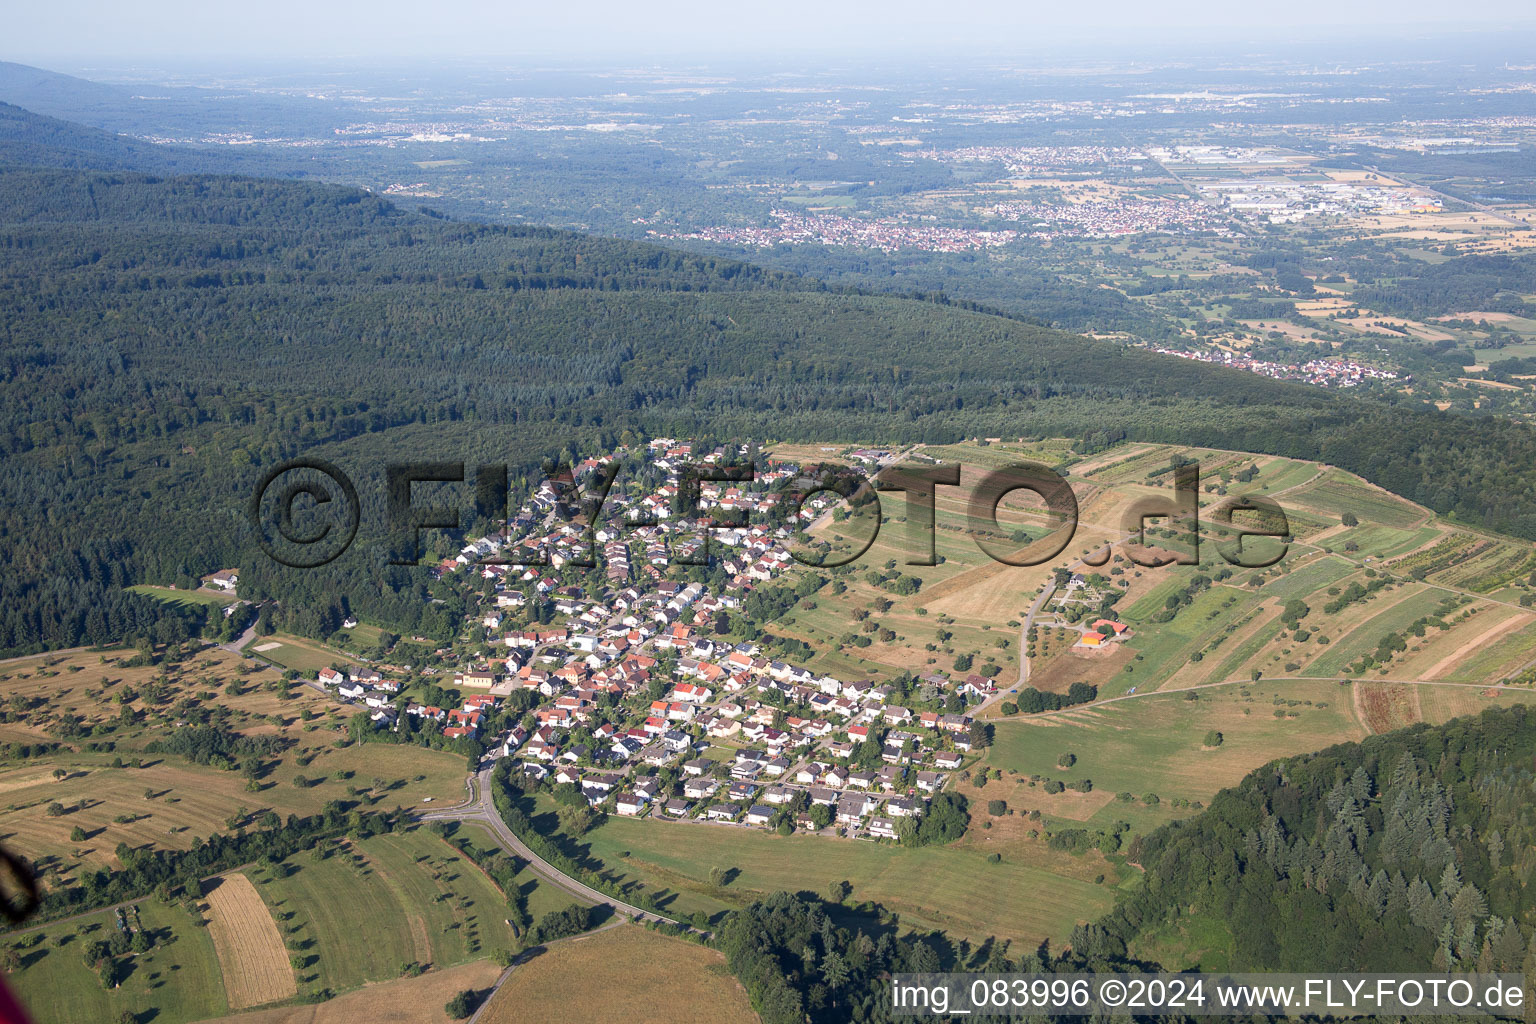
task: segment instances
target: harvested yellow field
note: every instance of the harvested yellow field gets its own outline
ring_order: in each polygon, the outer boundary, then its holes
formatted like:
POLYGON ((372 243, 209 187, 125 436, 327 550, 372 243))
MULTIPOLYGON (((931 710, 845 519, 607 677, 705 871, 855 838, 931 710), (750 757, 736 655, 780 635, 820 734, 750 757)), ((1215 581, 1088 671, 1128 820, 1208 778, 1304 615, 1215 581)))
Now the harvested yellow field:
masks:
POLYGON ((241 1009, 288 998, 296 994, 297 987, 280 934, 265 904, 248 878, 238 872, 215 880, 214 887, 206 898, 210 913, 209 932, 217 952, 229 1006, 233 1009, 241 1009))
POLYGON ((1382 329, 1381 324, 1405 333, 1413 338, 1425 341, 1453 340, 1455 336, 1445 331, 1420 322, 1401 317, 1372 314, 1351 318, 1340 317, 1337 321, 1365 334, 1392 335, 1392 331, 1382 329))
POLYGON ((490 961, 483 960, 443 970, 434 970, 422 975, 367 986, 321 1004, 277 1007, 234 1014, 216 1019, 219 1024, 451 1024, 444 1005, 458 993, 465 990, 482 991, 491 987, 502 971, 490 961))
POLYGON ((742 987, 728 974, 722 954, 679 939, 666 937, 633 925, 622 925, 585 937, 562 942, 517 969, 488 1004, 480 1018, 481 1024, 546 1024, 554 1015, 564 1024, 728 1024, 755 1024, 758 1020, 742 987))

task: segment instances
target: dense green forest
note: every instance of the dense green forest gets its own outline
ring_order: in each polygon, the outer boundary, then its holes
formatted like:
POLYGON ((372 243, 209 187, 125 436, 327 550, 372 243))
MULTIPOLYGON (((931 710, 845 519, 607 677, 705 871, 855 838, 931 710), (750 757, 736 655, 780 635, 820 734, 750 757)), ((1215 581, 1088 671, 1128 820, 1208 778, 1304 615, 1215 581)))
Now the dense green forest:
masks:
POLYGON ((1279 453, 1336 463, 1431 507, 1525 537, 1536 537, 1536 435, 1529 427, 1362 400, 1069 335, 943 300, 834 291, 811 279, 639 244, 536 228, 489 227, 408 211, 360 190, 299 182, 230 177, 172 177, 10 166, 0 170, 0 491, 9 513, 0 530, 0 651, 26 651, 145 632, 152 609, 117 592, 128 582, 186 583, 218 567, 241 566, 243 596, 285 598, 283 626, 319 635, 346 609, 400 632, 446 634, 457 609, 428 603, 425 573, 385 564, 382 466, 392 459, 505 462, 529 471, 541 458, 650 435, 945 442, 972 434, 1139 438, 1279 453), (356 479, 364 506, 361 542, 325 570, 280 570, 255 550, 243 508, 264 469, 299 454, 331 459, 356 479))
MULTIPOLYGON (((0 164, 102 171, 128 171, 163 174, 242 174, 285 177, 306 175, 306 168, 289 158, 238 148, 198 149, 150 143, 41 114, 0 101, 0 164)), ((17 67, 0 62, 0 88, 8 80, 7 70, 17 67)))
POLYGON ((1536 259, 1529 256, 1486 255, 1465 257, 1423 267, 1412 274, 1357 289, 1352 296, 1363 305, 1410 317, 1433 317, 1461 310, 1508 313, 1528 317, 1533 311, 1532 304, 1524 298, 1536 290, 1536 259))

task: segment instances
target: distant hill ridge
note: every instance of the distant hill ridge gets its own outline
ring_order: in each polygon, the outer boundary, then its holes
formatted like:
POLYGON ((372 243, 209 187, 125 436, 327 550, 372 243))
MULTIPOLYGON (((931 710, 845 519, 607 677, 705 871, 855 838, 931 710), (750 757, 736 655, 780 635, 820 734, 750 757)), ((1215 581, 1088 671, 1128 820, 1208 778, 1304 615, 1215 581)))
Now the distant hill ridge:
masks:
MULTIPOLYGON (((507 461, 528 473, 541 456, 613 446, 625 433, 723 438, 947 442, 967 436, 1071 436, 1095 448, 1134 438, 1287 455, 1337 464, 1424 505, 1536 539, 1536 432, 1523 425, 1360 399, 1085 338, 937 301, 837 292, 812 279, 632 242, 545 229, 456 222, 408 211, 362 190, 295 181, 223 176, 174 176, 14 167, 0 171, 0 300, 8 330, 0 358, 0 488, 15 516, 0 544, 0 649, 78 643, 103 592, 124 582, 165 581, 240 564, 243 585, 319 602, 347 593, 353 611, 405 627, 432 613, 404 570, 384 576, 367 571, 364 554, 314 573, 262 579, 241 510, 263 468, 300 453, 340 459, 368 474, 400 457, 507 461)), ((113 150, 113 140, 18 116, 28 137, 54 151, 113 150)), ((383 493, 360 479, 366 505, 383 493)), ((385 522, 379 507, 364 522, 385 522)))
POLYGON ((290 174, 279 161, 261 153, 220 150, 205 150, 152 143, 46 115, 0 100, 0 165, 43 167, 74 170, 133 171, 154 174, 290 174))

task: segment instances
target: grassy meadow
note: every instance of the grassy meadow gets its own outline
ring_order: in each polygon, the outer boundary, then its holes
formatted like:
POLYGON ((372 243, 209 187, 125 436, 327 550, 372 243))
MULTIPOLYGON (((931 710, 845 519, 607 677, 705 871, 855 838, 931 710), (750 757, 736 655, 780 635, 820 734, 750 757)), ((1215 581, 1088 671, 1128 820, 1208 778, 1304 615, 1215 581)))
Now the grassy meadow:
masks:
POLYGON ((561 1024, 606 1024, 618 1020, 631 1024, 754 1024, 758 1019, 742 986, 731 976, 720 953, 682 940, 663 936, 631 924, 556 943, 529 962, 517 968, 479 1016, 482 1024, 544 1024, 551 1018, 550 1007, 557 1007, 561 1024))

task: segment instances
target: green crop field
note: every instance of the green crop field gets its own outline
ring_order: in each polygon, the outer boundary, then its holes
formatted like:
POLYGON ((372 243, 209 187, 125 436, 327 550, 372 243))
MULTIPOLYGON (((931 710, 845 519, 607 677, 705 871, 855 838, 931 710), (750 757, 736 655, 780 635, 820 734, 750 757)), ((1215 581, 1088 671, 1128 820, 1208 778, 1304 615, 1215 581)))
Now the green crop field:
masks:
MULTIPOLYGON (((1139 798, 1150 791, 1161 797, 1159 818, 1173 810, 1162 806, 1173 798, 1206 801, 1222 787, 1236 783, 1248 771, 1278 757, 1312 750, 1364 735, 1350 712, 1347 690, 1326 682, 1259 683, 1204 688, 1193 701, 1181 692, 1155 693, 1059 714, 1004 720, 996 725, 994 745, 986 759, 986 765, 1067 780, 1091 778, 1095 791, 1129 792, 1139 798), (1289 709, 1299 717, 1275 718, 1273 699, 1303 702, 1289 709), (1204 749, 1203 740, 1209 730, 1222 731, 1225 741, 1216 749, 1204 749), (1078 758, 1071 770, 1058 769, 1056 760, 1067 751, 1078 758)), ((1126 816, 1127 807, 1111 802, 1089 820, 1102 825, 1126 816)))
POLYGON ((414 963, 446 966, 479 958, 514 945, 504 897, 473 862, 427 830, 386 835, 331 850, 323 860, 307 852, 285 862, 286 873, 252 869, 251 876, 285 935, 313 942, 304 952, 310 961, 299 970, 300 990, 326 988, 339 991, 400 976, 403 965, 414 963))
POLYGON ((1486 643, 1459 659, 1445 675, 1446 679, 1480 684, 1498 681, 1536 658, 1536 626, 1513 629, 1486 643))
POLYGON ((675 914, 714 913, 776 890, 824 889, 833 880, 850 881, 854 900, 875 900, 901 915, 904 924, 919 928, 940 928, 977 941, 991 934, 1035 944, 1047 937, 1060 943, 1077 923, 1109 908, 1113 890, 1076 875, 1069 854, 1055 872, 1038 865, 1039 857, 1005 854, 1000 863, 989 863, 985 847, 965 845, 905 849, 895 845, 811 835, 777 836, 731 827, 612 818, 580 841, 616 875, 675 895, 665 903, 675 914), (711 867, 737 868, 739 875, 722 890, 708 884, 711 867))
POLYGON ((343 631, 347 639, 347 645, 349 649, 361 651, 366 653, 377 645, 384 631, 381 627, 367 623, 360 622, 357 626, 343 631))
POLYGON ((1026 461, 1035 461, 1054 466, 1072 457, 1070 443, 1064 439, 1048 439, 1037 443, 1022 444, 1015 442, 994 443, 983 446, 974 443, 968 444, 925 446, 921 453, 946 462, 991 469, 1026 461))
POLYGON ((1087 476, 1096 482, 1105 484, 1138 483, 1145 481, 1149 473, 1166 469, 1175 454, 1191 455, 1188 450, 1165 446, 1158 446, 1120 460, 1114 461, 1088 473, 1087 476))
MULTIPOLYGON (((1254 493, 1268 495, 1294 487, 1307 481, 1317 474, 1319 468, 1315 464, 1280 458, 1266 459, 1255 457, 1259 463, 1259 472, 1253 480, 1244 484, 1233 484, 1234 489, 1239 493, 1254 493)), ((1286 506, 1286 501, 1281 501, 1282 508, 1286 506)))
POLYGON ((1170 567, 1165 572, 1166 578, 1162 579, 1148 592, 1126 608, 1121 609, 1122 617, 1132 623, 1146 623, 1155 614, 1163 610, 1168 597, 1184 589, 1188 584, 1189 570, 1170 567))
POLYGON ((1434 583, 1486 593, 1529 575, 1535 558, 1530 543, 1478 537, 1479 543, 1472 549, 1475 553, 1458 562, 1432 574, 1429 578, 1434 583))
POLYGON ((1128 674, 1133 684, 1144 689, 1156 686, 1188 663, 1191 654, 1204 648, 1207 638, 1241 615, 1245 606, 1253 598, 1230 587, 1214 586, 1199 593, 1190 604, 1181 607, 1171 621, 1160 623, 1148 623, 1138 626, 1135 636, 1126 642, 1143 660, 1128 674))
MULTIPOLYGON (((1005 778, 988 783, 983 796, 1006 799, 1010 807, 1037 809, 1058 823, 1106 827, 1119 819, 1140 832, 1192 812, 1171 805, 1173 800, 1208 802, 1215 793, 1271 760, 1361 738, 1370 732, 1358 718, 1352 698, 1352 684, 1280 678, 1205 687, 1197 691, 1153 693, 1052 714, 1004 719, 995 723, 995 738, 982 766, 1003 770, 1005 778), (1080 807, 1083 799, 1070 791, 1052 796, 1024 783, 1029 775, 1068 782, 1089 778, 1095 794, 1131 794, 1134 800, 1107 799, 1087 818, 1060 813, 1057 807, 1080 807), (1212 749, 1205 746, 1206 734, 1213 730, 1222 733, 1222 743, 1212 749), (1076 757, 1071 769, 1057 764, 1066 752, 1076 757), (1149 792, 1160 798, 1155 805, 1142 802, 1149 792), (1020 776, 1010 784, 1009 772, 1020 776)), ((1536 691, 1485 692, 1475 688, 1424 684, 1391 684, 1412 687, 1418 719, 1434 724, 1513 700, 1536 701, 1536 691)))

